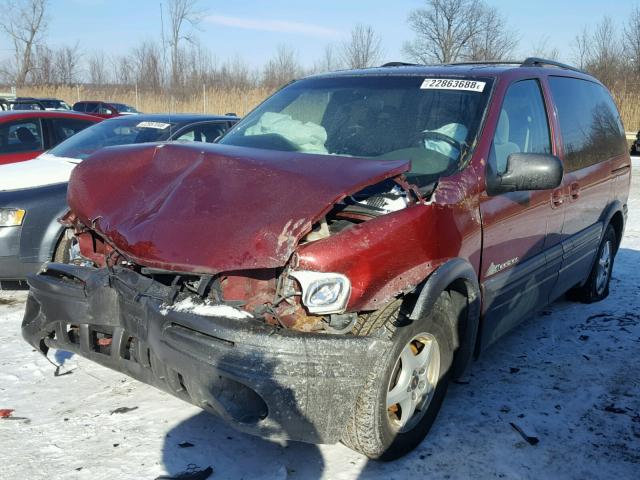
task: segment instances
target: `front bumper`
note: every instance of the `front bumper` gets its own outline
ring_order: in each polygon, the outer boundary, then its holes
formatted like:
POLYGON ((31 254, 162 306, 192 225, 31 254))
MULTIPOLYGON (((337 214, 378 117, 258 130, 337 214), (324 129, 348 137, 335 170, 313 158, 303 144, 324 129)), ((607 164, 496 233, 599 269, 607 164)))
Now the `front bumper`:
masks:
POLYGON ((334 443, 340 440, 345 425, 351 415, 357 396, 377 358, 389 347, 389 341, 377 338, 304 333, 275 328, 255 319, 242 320, 219 317, 207 317, 162 308, 171 288, 126 269, 107 270, 50 263, 43 272, 29 278, 30 292, 22 328, 23 335, 29 343, 46 355, 49 348, 68 350, 164 390, 220 416, 239 430, 271 439, 287 439, 316 443, 334 443))

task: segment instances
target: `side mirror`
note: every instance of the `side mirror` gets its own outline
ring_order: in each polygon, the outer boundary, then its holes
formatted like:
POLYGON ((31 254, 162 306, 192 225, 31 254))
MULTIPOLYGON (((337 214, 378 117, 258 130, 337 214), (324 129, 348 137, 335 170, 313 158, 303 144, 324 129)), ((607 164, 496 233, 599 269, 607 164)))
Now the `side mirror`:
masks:
POLYGON ((513 153, 508 156, 506 170, 503 174, 490 172, 487 177, 487 192, 492 195, 508 192, 538 190, 548 190, 556 188, 561 184, 563 175, 563 164, 559 158, 550 154, 524 153, 513 153))

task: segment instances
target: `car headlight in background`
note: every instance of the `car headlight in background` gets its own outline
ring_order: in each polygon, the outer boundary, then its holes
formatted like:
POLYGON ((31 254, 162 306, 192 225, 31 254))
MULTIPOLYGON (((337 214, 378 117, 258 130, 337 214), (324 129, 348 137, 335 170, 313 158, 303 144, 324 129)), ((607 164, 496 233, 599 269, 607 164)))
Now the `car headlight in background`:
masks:
POLYGON ((296 279, 300 284, 302 288, 302 301, 311 313, 323 314, 334 313, 343 313, 349 298, 351 286, 349 280, 345 275, 338 273, 330 273, 307 271, 293 271, 289 274, 296 279))
POLYGON ((26 213, 26 211, 21 209, 7 208, 0 208, 0 227, 16 226, 20 226, 22 223, 26 213))

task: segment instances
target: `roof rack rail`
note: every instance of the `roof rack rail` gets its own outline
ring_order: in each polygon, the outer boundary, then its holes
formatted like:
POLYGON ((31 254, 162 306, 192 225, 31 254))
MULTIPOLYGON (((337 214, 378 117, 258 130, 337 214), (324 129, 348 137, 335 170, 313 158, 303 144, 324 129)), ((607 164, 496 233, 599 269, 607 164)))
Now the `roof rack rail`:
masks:
POLYGON ((489 60, 484 61, 472 61, 454 62, 443 64, 449 66, 454 66, 477 65, 509 65, 511 64, 518 65, 522 62, 518 61, 508 60, 495 60, 493 61, 489 60))
POLYGON ((579 72, 581 72, 581 70, 573 66, 552 60, 545 59, 536 57, 527 57, 521 65, 523 67, 537 67, 552 66, 579 72))
POLYGON ((392 61, 394 62, 388 62, 382 65, 381 64, 381 68, 391 67, 406 66, 419 66, 419 64, 396 61, 392 61))

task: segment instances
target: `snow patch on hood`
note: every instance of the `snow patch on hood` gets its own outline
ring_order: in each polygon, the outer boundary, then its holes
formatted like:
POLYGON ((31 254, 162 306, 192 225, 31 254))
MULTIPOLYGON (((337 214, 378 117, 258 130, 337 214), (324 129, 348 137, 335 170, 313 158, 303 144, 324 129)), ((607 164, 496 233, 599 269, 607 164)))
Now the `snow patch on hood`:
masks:
POLYGON ((66 182, 69 180, 71 173, 74 168, 81 160, 72 158, 59 157, 46 153, 44 153, 34 159, 0 166, 0 191, 6 191, 39 187, 66 182))
POLYGON ((213 304, 209 299, 202 303, 195 303, 192 298, 187 298, 170 306, 165 305, 161 308, 160 313, 166 316, 170 311, 185 312, 203 316, 214 317, 221 317, 239 320, 243 319, 254 318, 251 314, 247 312, 228 305, 220 304, 213 304))

